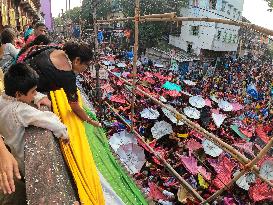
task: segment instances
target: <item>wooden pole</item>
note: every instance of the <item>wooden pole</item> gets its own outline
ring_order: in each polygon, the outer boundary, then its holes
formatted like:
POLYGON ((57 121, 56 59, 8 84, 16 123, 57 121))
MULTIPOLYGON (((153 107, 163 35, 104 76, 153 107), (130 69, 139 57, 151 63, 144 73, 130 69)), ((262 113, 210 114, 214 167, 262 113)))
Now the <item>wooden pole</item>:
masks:
MULTIPOLYGON (((137 92, 138 91, 148 98, 152 100, 158 105, 167 109, 175 114, 178 119, 182 121, 191 128, 195 130, 207 139, 213 142, 227 152, 234 158, 238 160, 239 162, 240 163, 244 165, 250 163, 251 161, 246 157, 238 151, 228 144, 224 142, 218 137, 214 134, 210 133, 199 125, 194 123, 188 119, 187 118, 187 117, 180 113, 176 110, 172 108, 171 108, 158 100, 152 96, 146 93, 140 89, 136 87, 137 92)), ((255 174, 257 176, 263 181, 273 188, 273 183, 263 177, 259 174, 259 169, 257 166, 253 166, 253 171, 255 174)), ((108 70, 107 71, 118 78, 124 82, 128 85, 132 86, 132 84, 126 80, 120 77, 115 75, 115 74, 108 70)))
POLYGON ((92 9, 93 9, 92 14, 93 18, 94 34, 95 52, 94 58, 95 62, 93 69, 95 68, 96 78, 96 98, 99 105, 99 111, 98 115, 100 116, 101 112, 101 107, 100 88, 100 77, 99 73, 100 69, 100 66, 97 61, 99 52, 98 34, 97 14, 97 8, 96 4, 93 4, 92 9))
MULTIPOLYGON (((170 13, 160 14, 155 14, 149 15, 139 16, 139 19, 143 19, 156 18, 163 19, 161 18, 171 19, 176 18, 176 13, 174 12, 170 13)), ((112 22, 126 21, 135 20, 135 17, 129 17, 125 18, 120 18, 105 20, 98 20, 98 24, 104 24, 104 23, 108 24, 112 22)))
POLYGON ((140 8, 140 0, 135 0, 135 32, 134 36, 135 40, 134 45, 134 52, 133 65, 132 76, 133 74, 132 93, 131 110, 131 127, 132 131, 134 127, 134 119, 135 111, 134 107, 135 101, 135 92, 137 77, 137 66, 138 54, 139 30, 139 26, 140 8))
MULTIPOLYGON (((159 154, 155 151, 154 150, 150 145, 146 143, 145 139, 133 128, 131 130, 142 143, 145 144, 146 148, 148 148, 151 153, 159 160, 161 161, 170 173, 176 177, 187 190, 188 191, 190 192, 192 196, 196 197, 198 200, 202 202, 205 201, 199 194, 199 193, 194 190, 185 180, 182 176, 178 174, 166 160, 159 154)), ((116 116, 120 118, 123 123, 128 127, 131 128, 131 125, 130 125, 125 121, 121 115, 119 115, 115 108, 114 108, 111 106, 106 102, 104 102, 108 107, 116 116)))
POLYGON ((248 164, 247 165, 247 169, 242 170, 242 171, 235 176, 223 189, 219 190, 216 192, 205 201, 202 204, 208 203, 215 200, 216 198, 222 194, 225 190, 231 186, 241 177, 246 173, 249 171, 248 168, 250 169, 257 163, 261 160, 273 145, 273 137, 271 137, 271 139, 267 144, 253 160, 248 164))
MULTIPOLYGON (((164 16, 156 18, 150 15, 150 17, 142 18, 145 16, 140 16, 140 18, 141 22, 146 21, 144 22, 155 21, 176 21, 174 22, 183 21, 191 21, 195 22, 196 21, 216 23, 220 23, 224 24, 237 26, 241 27, 245 27, 249 29, 255 30, 270 36, 273 36, 273 30, 268 29, 254 24, 238 21, 225 19, 213 18, 208 18, 204 17, 200 18, 196 17, 174 17, 172 18, 164 16)), ((125 21, 130 21, 135 19, 133 17, 130 17, 126 18, 114 19, 98 21, 99 24, 112 23, 112 22, 125 21)))

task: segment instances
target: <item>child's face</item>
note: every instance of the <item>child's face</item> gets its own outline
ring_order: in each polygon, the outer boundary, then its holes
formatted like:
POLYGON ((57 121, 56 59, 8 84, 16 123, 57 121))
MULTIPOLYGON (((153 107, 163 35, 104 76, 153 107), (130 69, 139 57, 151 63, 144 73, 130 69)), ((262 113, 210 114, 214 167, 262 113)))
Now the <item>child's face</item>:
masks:
POLYGON ((24 94, 17 92, 16 95, 16 99, 19 101, 29 104, 34 101, 34 97, 35 97, 37 93, 36 88, 37 90, 37 86, 36 86, 32 88, 31 88, 25 96, 24 94))

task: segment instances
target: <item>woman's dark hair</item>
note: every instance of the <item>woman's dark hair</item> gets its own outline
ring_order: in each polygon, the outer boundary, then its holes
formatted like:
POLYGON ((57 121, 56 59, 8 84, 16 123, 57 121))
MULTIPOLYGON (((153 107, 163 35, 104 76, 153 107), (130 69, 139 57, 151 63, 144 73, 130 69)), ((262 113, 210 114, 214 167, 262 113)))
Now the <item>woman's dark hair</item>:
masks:
POLYGON ((31 47, 35 45, 47 45, 51 43, 51 41, 49 37, 45 35, 40 35, 38 36, 31 42, 23 47, 20 51, 18 55, 18 57, 25 52, 31 47))
POLYGON ((4 76, 4 81, 5 91, 6 95, 10 96, 15 97, 17 91, 18 92, 19 92, 23 94, 23 95, 27 95, 28 91, 34 87, 37 86, 39 77, 37 73, 31 67, 26 64, 22 63, 18 63, 11 66, 4 76))
POLYGON ((44 26, 42 27, 46 27, 46 25, 45 24, 41 22, 38 22, 34 24, 34 29, 39 29, 37 28, 44 26))
POLYGON ((14 30, 10 28, 7 28, 3 30, 0 36, 1 40, 1 44, 12 43, 16 37, 16 34, 14 30))
POLYGON ((88 44, 82 43, 71 42, 67 42, 63 47, 63 49, 68 56, 71 61, 72 61, 77 57, 79 57, 81 62, 88 62, 92 60, 93 58, 93 53, 92 49, 88 44))

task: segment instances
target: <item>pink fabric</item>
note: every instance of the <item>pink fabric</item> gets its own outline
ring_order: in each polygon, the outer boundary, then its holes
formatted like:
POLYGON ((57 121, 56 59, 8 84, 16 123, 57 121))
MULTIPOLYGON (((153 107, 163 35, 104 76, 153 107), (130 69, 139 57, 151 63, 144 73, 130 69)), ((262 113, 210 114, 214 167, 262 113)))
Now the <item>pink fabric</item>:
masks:
POLYGON ((119 95, 114 95, 113 96, 112 95, 110 99, 113 103, 114 102, 125 104, 126 102, 123 96, 119 95))
POLYGON ((192 152, 201 148, 202 148, 202 147, 201 143, 200 143, 193 139, 190 139, 187 143, 187 145, 186 145, 189 150, 189 153, 190 157, 192 152))
POLYGON ((265 133, 263 125, 259 124, 261 125, 257 125, 256 128, 256 130, 255 130, 258 136, 266 143, 268 143, 270 139, 266 133, 265 133))
POLYGON ((205 102, 206 106, 212 107, 212 105, 211 100, 207 99, 205 99, 205 102))
POLYGON ((182 162, 190 173, 194 175, 197 175, 198 174, 198 170, 197 161, 194 157, 181 156, 181 160, 182 162))
POLYGON ((267 183, 262 183, 260 179, 257 179, 256 184, 254 186, 250 187, 249 192, 250 197, 256 202, 261 201, 267 199, 273 199, 273 193, 272 189, 269 189, 267 183))
POLYGON ((33 34, 29 36, 26 42, 26 44, 28 44, 35 40, 36 36, 33 34))

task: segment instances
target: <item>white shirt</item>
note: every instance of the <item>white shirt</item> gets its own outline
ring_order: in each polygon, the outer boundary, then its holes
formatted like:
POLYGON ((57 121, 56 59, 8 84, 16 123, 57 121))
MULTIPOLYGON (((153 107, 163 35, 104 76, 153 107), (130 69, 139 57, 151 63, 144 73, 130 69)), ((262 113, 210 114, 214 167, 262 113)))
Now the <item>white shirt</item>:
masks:
MULTIPOLYGON (((56 137, 66 139, 68 138, 67 128, 54 113, 47 111, 41 111, 25 103, 18 101, 14 98, 3 94, 0 98, 0 134, 4 136, 4 140, 5 144, 9 146, 13 155, 16 159, 19 165, 20 170, 24 176, 24 138, 25 128, 31 125, 47 129, 53 132, 56 137)), ((41 99, 45 97, 45 95, 38 93, 35 98, 35 102, 37 102, 41 99)))

